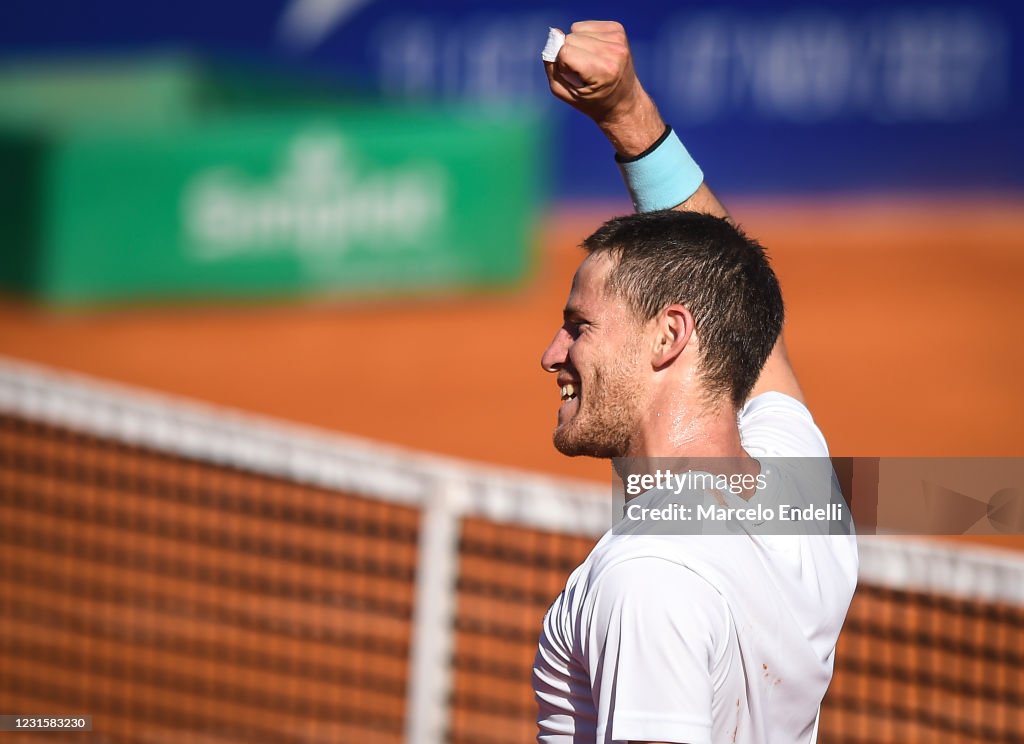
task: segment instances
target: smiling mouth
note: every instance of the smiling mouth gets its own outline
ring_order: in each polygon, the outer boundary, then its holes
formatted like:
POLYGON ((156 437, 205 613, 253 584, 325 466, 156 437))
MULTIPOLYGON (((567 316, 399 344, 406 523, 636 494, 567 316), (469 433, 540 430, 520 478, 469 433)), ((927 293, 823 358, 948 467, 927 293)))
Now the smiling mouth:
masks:
POLYGON ((561 398, 562 402, 577 399, 576 387, 572 384, 566 384, 561 387, 561 398))

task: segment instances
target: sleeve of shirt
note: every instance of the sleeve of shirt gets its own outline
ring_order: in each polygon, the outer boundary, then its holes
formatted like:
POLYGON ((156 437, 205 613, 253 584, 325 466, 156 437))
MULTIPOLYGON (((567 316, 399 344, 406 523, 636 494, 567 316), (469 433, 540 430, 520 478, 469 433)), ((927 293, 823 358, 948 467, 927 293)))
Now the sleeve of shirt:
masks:
POLYGON ((711 743, 713 675, 723 635, 729 626, 728 611, 724 599, 709 583, 686 567, 662 558, 644 557, 623 561, 604 572, 592 588, 593 599, 585 641, 587 661, 597 716, 597 742, 661 742, 700 744, 711 743))
POLYGON ((777 392, 767 392, 750 399, 740 412, 738 420, 742 444, 745 450, 753 456, 796 457, 827 457, 829 453, 825 439, 806 406, 790 396, 777 392))

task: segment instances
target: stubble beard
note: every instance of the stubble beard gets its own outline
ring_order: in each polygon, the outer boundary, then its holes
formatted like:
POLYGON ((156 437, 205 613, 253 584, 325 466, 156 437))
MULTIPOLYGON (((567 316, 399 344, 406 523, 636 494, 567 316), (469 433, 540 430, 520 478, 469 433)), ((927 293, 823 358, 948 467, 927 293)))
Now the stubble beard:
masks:
POLYGON ((598 458, 626 457, 637 426, 638 402, 637 381, 629 364, 617 365, 606 374, 597 369, 591 379, 582 385, 581 396, 578 410, 570 421, 556 428, 553 437, 554 445, 559 452, 570 457, 587 456, 598 458))

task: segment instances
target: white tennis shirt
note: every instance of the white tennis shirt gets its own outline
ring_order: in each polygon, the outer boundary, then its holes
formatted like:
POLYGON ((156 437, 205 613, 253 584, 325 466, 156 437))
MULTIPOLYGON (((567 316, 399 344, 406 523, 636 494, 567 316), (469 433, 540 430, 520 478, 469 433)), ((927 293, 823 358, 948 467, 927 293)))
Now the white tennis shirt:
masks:
MULTIPOLYGON (((832 675, 835 645, 856 584, 857 558, 855 537, 820 535, 618 535, 607 532, 572 575, 544 619, 533 675, 538 707, 538 741, 553 744, 613 743, 630 741, 699 744, 808 744, 816 739, 818 709, 832 675)), ((753 457, 824 457, 829 453, 823 436, 804 405, 781 393, 767 393, 750 400, 739 415, 742 446, 753 457)))

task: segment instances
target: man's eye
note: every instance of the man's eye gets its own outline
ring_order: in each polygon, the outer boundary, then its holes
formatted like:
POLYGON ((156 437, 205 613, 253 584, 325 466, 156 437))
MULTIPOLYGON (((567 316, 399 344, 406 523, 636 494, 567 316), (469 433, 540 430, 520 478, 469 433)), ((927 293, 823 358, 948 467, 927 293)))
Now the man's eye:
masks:
POLYGON ((565 324, 566 329, 573 337, 577 337, 584 329, 591 325, 585 321, 570 321, 565 324))

